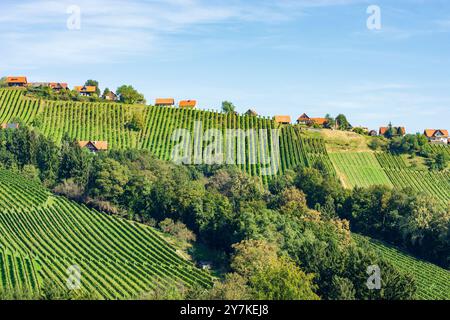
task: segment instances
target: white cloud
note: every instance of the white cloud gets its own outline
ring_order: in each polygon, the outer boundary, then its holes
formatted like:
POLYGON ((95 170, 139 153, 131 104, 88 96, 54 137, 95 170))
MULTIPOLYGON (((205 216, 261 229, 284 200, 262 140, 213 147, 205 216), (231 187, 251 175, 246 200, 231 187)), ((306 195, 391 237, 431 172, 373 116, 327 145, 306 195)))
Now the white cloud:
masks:
POLYGON ((281 0, 277 1, 263 0, 256 2, 240 0, 151 0, 147 1, 127 0, 100 0, 96 1, 82 0, 67 0, 57 1, 53 0, 35 1, 30 0, 21 2, 0 2, 0 27, 3 31, 0 36, 3 49, 0 67, 12 69, 19 66, 30 68, 47 64, 66 63, 91 63, 108 62, 127 57, 150 53, 162 44, 159 40, 167 34, 193 31, 196 27, 207 24, 238 21, 269 23, 282 21, 300 16, 304 8, 352 4, 360 0, 281 0), (81 8, 81 31, 72 31, 67 29, 66 22, 69 16, 66 11, 69 6, 75 4, 81 8))

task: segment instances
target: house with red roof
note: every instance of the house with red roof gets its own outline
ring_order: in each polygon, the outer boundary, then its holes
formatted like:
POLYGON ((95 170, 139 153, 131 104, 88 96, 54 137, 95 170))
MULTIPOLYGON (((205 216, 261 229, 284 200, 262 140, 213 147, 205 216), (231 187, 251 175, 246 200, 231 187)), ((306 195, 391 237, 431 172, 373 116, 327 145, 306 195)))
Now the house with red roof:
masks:
POLYGON ((448 130, 440 129, 425 129, 424 134, 427 138, 430 143, 443 144, 448 144, 449 142, 449 134, 448 130))

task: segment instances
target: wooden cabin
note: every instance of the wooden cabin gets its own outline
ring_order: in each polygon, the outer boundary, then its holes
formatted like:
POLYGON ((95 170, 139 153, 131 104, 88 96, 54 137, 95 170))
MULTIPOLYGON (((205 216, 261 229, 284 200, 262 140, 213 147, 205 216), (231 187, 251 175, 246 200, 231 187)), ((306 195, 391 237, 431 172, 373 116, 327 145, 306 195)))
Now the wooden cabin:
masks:
POLYGON ((179 107, 181 108, 190 109, 194 109, 196 107, 197 101, 195 100, 183 100, 179 102, 179 107))
MULTIPOLYGON (((401 137, 406 135, 406 128, 404 127, 392 127, 393 131, 393 136, 401 136, 401 137)), ((386 136, 389 130, 389 127, 380 127, 379 131, 379 135, 382 136, 386 136)))
POLYGON ((90 151, 94 153, 95 153, 108 150, 108 142, 106 141, 79 141, 78 143, 81 148, 86 148, 90 151))
POLYGON ((311 118, 305 113, 303 113, 297 120, 297 124, 304 125, 310 125, 311 123, 311 118))
POLYGON ((108 101, 116 101, 118 100, 118 96, 113 92, 112 91, 108 92, 109 93, 103 95, 102 98, 108 101))
POLYGON ((175 100, 172 98, 157 98, 155 101, 155 106, 174 106, 175 104, 175 100))
POLYGON ((97 89, 97 87, 95 86, 75 86, 74 89, 75 90, 81 94, 79 95, 86 96, 91 96, 96 93, 97 89))
POLYGON ((49 86, 53 91, 60 92, 60 91, 68 89, 68 84, 66 83, 62 83, 53 82, 49 83, 49 86))
POLYGON ((430 143, 439 144, 448 144, 449 138, 449 134, 448 130, 440 129, 425 129, 424 134, 427 138, 430 143))
POLYGON ((274 117, 274 121, 279 124, 290 124, 291 122, 291 117, 289 116, 278 115, 274 117))
POLYGON ((0 125, 1 129, 17 129, 19 128, 19 124, 17 123, 4 123, 0 125))
POLYGON ((8 86, 9 87, 26 87, 28 84, 27 77, 23 76, 8 76, 6 79, 6 83, 8 86))
POLYGON ((252 116, 258 116, 258 113, 255 111, 251 109, 249 109, 245 114, 245 115, 252 116))

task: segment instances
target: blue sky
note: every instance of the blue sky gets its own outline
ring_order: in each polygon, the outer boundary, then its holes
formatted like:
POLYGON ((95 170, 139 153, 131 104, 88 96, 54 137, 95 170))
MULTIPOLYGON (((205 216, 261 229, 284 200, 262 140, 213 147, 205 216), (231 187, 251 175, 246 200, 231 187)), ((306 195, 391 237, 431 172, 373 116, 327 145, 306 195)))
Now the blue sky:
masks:
POLYGON ((201 108, 219 110, 222 100, 230 100, 243 112, 252 107, 262 115, 289 114, 295 119, 304 112, 316 117, 344 112, 353 124, 376 128, 391 121, 396 125, 405 125, 409 132, 421 131, 425 128, 450 128, 450 2, 446 0, 271 0, 158 0, 148 1, 126 0, 17 1, 1 0, 0 5, 0 75, 27 75, 30 81, 53 81, 68 82, 71 87, 91 78, 99 80, 101 87, 117 88, 120 84, 131 84, 144 93, 149 103, 157 97, 173 97, 177 99, 198 99, 201 108), (371 4, 381 8, 381 31, 369 30, 365 24, 369 16, 366 11, 371 4), (81 30, 67 29, 67 7, 77 5, 81 10, 81 30))

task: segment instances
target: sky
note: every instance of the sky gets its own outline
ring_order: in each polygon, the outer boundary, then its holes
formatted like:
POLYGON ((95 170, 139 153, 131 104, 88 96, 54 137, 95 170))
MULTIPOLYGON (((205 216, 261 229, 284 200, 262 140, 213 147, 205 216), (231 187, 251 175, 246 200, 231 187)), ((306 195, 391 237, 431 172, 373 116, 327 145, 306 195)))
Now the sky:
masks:
POLYGON ((0 76, 25 75, 32 81, 68 82, 71 87, 82 84, 88 79, 98 80, 102 89, 108 87, 113 90, 123 84, 130 84, 143 93, 150 104, 156 98, 197 99, 201 108, 219 110, 224 99, 233 102, 240 113, 253 108, 262 116, 291 115, 294 120, 305 111, 311 118, 344 113, 355 127, 360 125, 374 129, 389 123, 405 126, 410 134, 429 128, 450 129, 450 0, 170 0, 96 0, 20 1, 0 0, 0 76), (379 29, 368 28, 368 20, 380 22, 379 29), (380 20, 373 19, 373 5, 380 10, 380 20))

